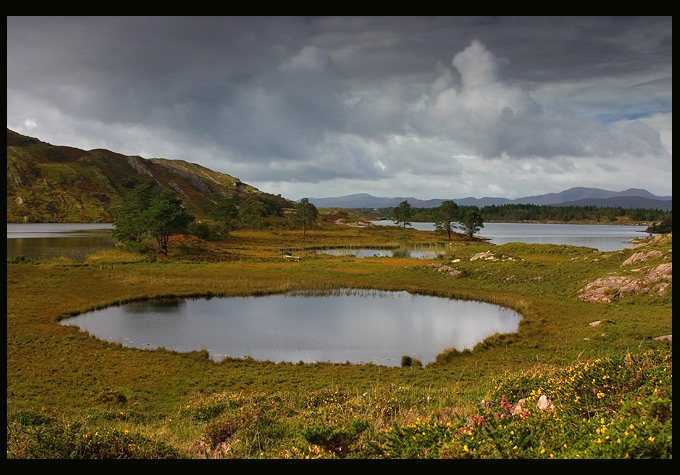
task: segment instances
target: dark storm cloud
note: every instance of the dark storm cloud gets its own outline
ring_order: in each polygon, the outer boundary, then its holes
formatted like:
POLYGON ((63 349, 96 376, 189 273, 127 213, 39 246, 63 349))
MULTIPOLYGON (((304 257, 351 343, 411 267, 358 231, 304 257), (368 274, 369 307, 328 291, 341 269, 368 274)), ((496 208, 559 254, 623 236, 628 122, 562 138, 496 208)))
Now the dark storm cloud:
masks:
MULTIPOLYGON (((393 187, 392 195, 425 182, 444 190, 466 175, 467 196, 485 188, 511 197, 526 190, 524 170, 544 170, 543 187, 581 185, 578 174, 591 175, 591 168, 634 153, 653 158, 662 170, 671 171, 671 17, 51 17, 8 17, 8 127, 50 142, 90 148, 105 147, 124 153, 190 160, 239 177, 268 191, 290 193, 292 198, 332 191, 330 184, 338 184, 337 194, 366 191, 371 182, 393 187), (484 161, 500 159, 517 171, 514 182, 483 174, 484 161), (553 164, 530 165, 530 159, 554 160, 553 164), (458 156, 477 157, 459 164, 458 156)), ((655 187, 658 194, 671 191, 662 175, 628 187, 655 187)), ((609 188, 621 188, 614 176, 609 188)), ((620 171, 631 163, 616 162, 620 171)))

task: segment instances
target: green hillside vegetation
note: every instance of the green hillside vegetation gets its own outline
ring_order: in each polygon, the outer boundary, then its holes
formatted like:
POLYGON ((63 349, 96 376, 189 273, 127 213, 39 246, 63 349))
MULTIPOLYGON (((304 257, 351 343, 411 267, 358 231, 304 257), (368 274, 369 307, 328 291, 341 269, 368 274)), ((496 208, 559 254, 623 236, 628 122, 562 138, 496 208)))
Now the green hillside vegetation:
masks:
POLYGON ((293 203, 281 197, 262 192, 229 175, 213 171, 199 165, 180 160, 172 160, 160 158, 146 159, 136 156, 128 156, 102 149, 86 151, 71 147, 51 145, 30 137, 26 137, 7 129, 7 222, 112 222, 123 198, 136 186, 143 183, 173 190, 182 200, 188 212, 200 219, 207 217, 219 201, 226 198, 246 199, 256 197, 276 202, 282 207, 292 207, 293 203))

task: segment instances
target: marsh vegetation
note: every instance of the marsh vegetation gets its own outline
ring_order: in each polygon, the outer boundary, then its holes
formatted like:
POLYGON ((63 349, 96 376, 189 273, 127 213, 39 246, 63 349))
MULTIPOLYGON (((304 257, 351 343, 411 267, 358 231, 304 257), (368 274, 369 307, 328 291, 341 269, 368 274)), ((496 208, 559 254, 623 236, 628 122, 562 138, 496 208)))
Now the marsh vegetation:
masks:
POLYGON ((584 247, 511 243, 498 246, 454 235, 451 241, 439 233, 392 227, 352 227, 326 222, 308 229, 234 229, 222 241, 207 241, 194 236, 170 236, 167 256, 112 249, 90 254, 82 263, 63 258, 36 261, 16 258, 7 261, 7 457, 12 458, 672 458, 672 342, 662 337, 672 333, 672 288, 670 272, 662 275, 659 286, 624 292, 611 287, 608 302, 585 301, 578 294, 589 283, 606 276, 642 280, 654 270, 672 263, 672 235, 652 240, 637 248, 604 253, 584 247), (259 361, 249 358, 211 359, 207 351, 174 352, 166 349, 144 350, 102 340, 59 323, 60 319, 108 306, 159 298, 226 297, 279 294, 294 291, 332 291, 340 289, 375 289, 480 301, 508 307, 523 316, 516 333, 493 335, 469 350, 447 349, 427 364, 404 357, 401 366, 321 362, 305 363, 259 361), (382 248, 447 241, 447 253, 432 259, 337 256, 318 254, 317 249, 348 246, 382 248), (295 249, 300 261, 285 259, 283 250, 295 249), (626 265, 635 253, 644 253, 645 258, 626 265), (494 259, 472 258, 484 253, 494 259))

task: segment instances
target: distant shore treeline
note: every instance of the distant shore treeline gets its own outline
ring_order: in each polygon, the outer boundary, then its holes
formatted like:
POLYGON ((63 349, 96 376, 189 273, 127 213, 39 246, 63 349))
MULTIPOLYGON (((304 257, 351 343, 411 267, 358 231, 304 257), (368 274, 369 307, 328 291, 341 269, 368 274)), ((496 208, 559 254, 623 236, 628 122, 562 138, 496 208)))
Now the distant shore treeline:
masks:
MULTIPOLYGON (((471 209, 479 210, 485 222, 501 221, 506 222, 539 221, 574 222, 615 222, 621 220, 626 220, 638 222, 663 222, 671 219, 673 211, 665 211, 654 209, 632 208, 613 207, 609 208, 593 206, 559 206, 524 204, 508 204, 504 205, 492 205, 479 208, 474 206, 459 206, 459 211, 461 216, 471 209)), ((414 208, 411 221, 416 222, 430 222, 435 220, 438 208, 414 208)), ((366 209, 362 211, 379 216, 387 216, 391 214, 392 208, 382 208, 380 209, 366 209)))

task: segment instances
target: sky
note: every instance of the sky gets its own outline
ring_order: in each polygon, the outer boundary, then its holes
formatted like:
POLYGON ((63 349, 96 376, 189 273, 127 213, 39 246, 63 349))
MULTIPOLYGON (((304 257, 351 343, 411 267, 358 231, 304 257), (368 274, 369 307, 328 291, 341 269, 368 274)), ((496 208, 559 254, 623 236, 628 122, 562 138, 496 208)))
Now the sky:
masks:
POLYGON ((672 195, 672 17, 658 17, 14 17, 7 17, 7 128, 46 142, 89 150, 101 148, 128 155, 186 160, 232 176, 259 189, 295 200, 367 193, 377 196, 440 199, 495 197, 514 198, 557 192, 579 186, 618 191, 639 187, 659 196, 672 195))

